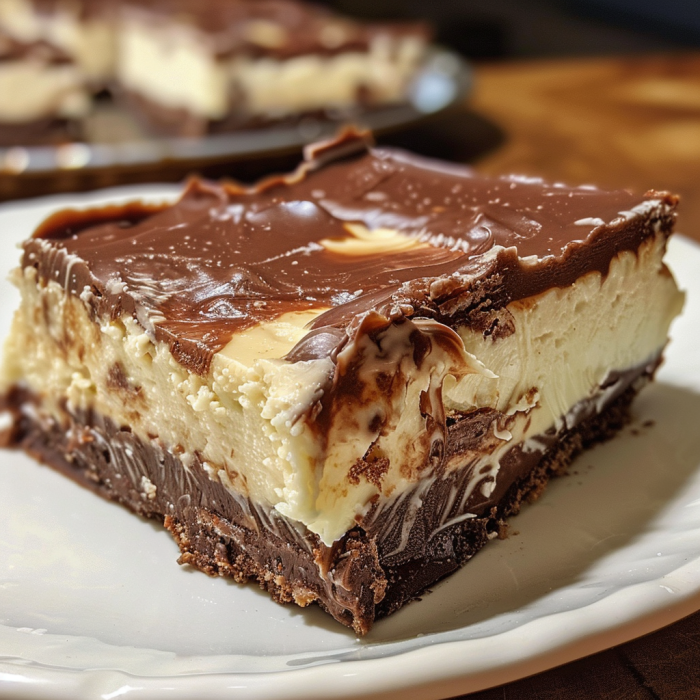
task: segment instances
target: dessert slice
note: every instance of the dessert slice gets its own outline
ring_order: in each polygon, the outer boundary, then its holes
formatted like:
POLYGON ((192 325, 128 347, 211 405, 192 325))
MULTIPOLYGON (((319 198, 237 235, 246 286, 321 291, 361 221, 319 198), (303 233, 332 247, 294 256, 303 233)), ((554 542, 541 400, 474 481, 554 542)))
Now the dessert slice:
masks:
POLYGON ((468 169, 366 144, 364 136, 350 131, 333 142, 311 146, 297 171, 249 186, 192 180, 174 205, 134 204, 55 214, 26 242, 15 280, 23 295, 6 348, 0 395, 14 422, 7 439, 102 495, 164 522, 182 549, 181 560, 210 574, 257 580, 277 601, 319 605, 360 634, 468 560, 585 447, 613 435, 625 422, 630 401, 658 367, 671 323, 683 299, 661 258, 675 218, 676 197, 665 193, 634 194, 554 185, 519 177, 483 178, 468 169))
POLYGON ((21 43, 0 31, 0 144, 29 143, 56 139, 77 133, 80 119, 86 115, 90 108, 90 96, 86 88, 82 74, 69 57, 59 49, 45 42, 21 43))
POLYGON ((291 116, 406 101, 410 84, 425 56, 428 35, 424 25, 388 25, 364 24, 337 16, 321 8, 293 0, 220 0, 211 4, 192 0, 165 0, 152 4, 121 0, 116 78, 129 103, 153 126, 162 131, 190 136, 247 124, 285 119, 291 116))

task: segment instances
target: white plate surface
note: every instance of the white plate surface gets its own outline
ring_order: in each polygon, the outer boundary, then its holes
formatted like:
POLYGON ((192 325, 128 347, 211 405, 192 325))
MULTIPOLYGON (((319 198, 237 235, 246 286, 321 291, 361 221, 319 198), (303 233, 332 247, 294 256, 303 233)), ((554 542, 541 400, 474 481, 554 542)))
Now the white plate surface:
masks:
MULTIPOLYGON (((442 698, 499 684, 599 650, 667 624, 700 607, 700 334, 700 247, 680 237, 671 243, 669 261, 688 296, 685 314, 672 328, 673 340, 656 384, 644 391, 635 404, 636 421, 617 438, 579 457, 569 476, 555 480, 535 506, 526 508, 512 523, 510 539, 493 542, 468 565, 419 601, 378 624, 362 641, 315 608, 281 607, 253 586, 242 586, 176 566, 177 547, 161 528, 99 498, 17 452, 0 451, 0 698, 142 699, 151 698, 406 698, 442 698)), ((18 296, 4 279, 18 257, 15 247, 50 210, 67 203, 84 204, 106 198, 105 192, 0 206, 0 334, 5 335, 18 296)), ((136 192, 161 199, 174 189, 154 187, 112 191, 110 197, 132 198, 136 192)))

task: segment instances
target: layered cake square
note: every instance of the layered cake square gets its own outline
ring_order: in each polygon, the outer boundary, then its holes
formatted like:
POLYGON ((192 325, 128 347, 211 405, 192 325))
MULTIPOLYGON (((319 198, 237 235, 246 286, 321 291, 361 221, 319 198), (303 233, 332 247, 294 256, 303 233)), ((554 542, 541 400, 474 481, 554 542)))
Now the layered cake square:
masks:
POLYGON ((412 81, 426 58, 429 34, 425 25, 364 23, 336 15, 316 5, 290 0, 220 0, 204 3, 193 0, 162 0, 150 3, 121 0, 116 78, 120 93, 128 98, 131 106, 151 125, 163 131, 192 136, 256 122, 273 122, 301 115, 331 116, 333 112, 407 102, 412 81))
POLYGON ((633 396, 653 377, 683 298, 662 260, 678 200, 668 193, 607 192, 512 176, 487 179, 464 167, 370 145, 368 136, 350 129, 336 139, 309 147, 297 171, 249 185, 191 180, 176 203, 154 206, 139 203, 56 213, 27 240, 14 279, 23 297, 6 345, 0 384, 1 407, 13 420, 5 439, 100 494, 164 524, 180 546, 180 561, 214 575, 257 581, 278 602, 315 603, 360 635, 471 558, 581 450, 610 437, 624 425, 633 396))
MULTIPOLYGON (((190 137, 241 127, 299 119, 304 116, 345 119, 349 111, 408 102, 413 82, 426 61, 431 33, 423 23, 372 23, 346 18, 312 3, 293 0, 159 0, 146 3, 135 0, 0 0, 0 31, 21 43, 49 42, 73 63, 84 85, 95 91, 107 88, 154 133, 190 137)), ((12 91, 3 94, 22 96, 21 88, 14 85, 12 91)))

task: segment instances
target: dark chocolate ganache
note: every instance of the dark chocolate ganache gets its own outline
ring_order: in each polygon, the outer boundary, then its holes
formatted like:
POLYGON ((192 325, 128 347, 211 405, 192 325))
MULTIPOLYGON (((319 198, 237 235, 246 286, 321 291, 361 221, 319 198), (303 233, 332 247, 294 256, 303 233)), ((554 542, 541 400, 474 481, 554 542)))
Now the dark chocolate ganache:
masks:
POLYGON ((330 308, 316 320, 307 346, 290 354, 293 360, 330 352, 354 331, 364 313, 372 309, 388 318, 429 317, 448 324, 469 323, 492 334, 494 313, 514 300, 570 283, 591 270, 606 274, 611 260, 621 250, 635 250, 646 237, 672 228, 676 198, 664 193, 648 193, 643 199, 626 191, 604 192, 592 187, 573 188, 519 177, 486 178, 465 167, 429 160, 393 149, 368 147, 365 135, 351 130, 332 141, 308 148, 302 165, 288 176, 276 176, 250 186, 192 180, 177 203, 158 207, 133 204, 83 212, 66 211, 49 218, 25 246, 24 265, 34 265, 44 279, 53 279, 78 296, 88 290, 94 314, 132 313, 150 333, 169 342, 179 360, 196 372, 206 372, 212 354, 222 348, 235 332, 293 310, 330 308), (421 247, 350 255, 327 246, 327 240, 343 242, 353 238, 352 225, 371 231, 385 228, 422 243, 421 247), (486 311, 491 325, 482 326, 486 311))

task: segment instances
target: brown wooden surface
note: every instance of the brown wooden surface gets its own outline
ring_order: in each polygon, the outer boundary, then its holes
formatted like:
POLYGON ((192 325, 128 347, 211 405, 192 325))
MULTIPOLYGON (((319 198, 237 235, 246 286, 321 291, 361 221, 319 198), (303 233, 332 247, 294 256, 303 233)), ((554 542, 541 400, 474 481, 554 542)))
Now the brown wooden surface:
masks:
POLYGON ((642 192, 649 188, 671 190, 683 196, 679 230, 700 240, 700 53, 662 56, 528 63, 484 66, 477 72, 477 86, 471 108, 498 125, 507 134, 504 144, 478 162, 479 170, 488 173, 520 172, 575 184, 592 183, 607 187, 629 187, 642 192))
MULTIPOLYGON (((486 173, 520 172, 574 184, 593 183, 608 187, 668 189, 683 195, 678 230, 700 241, 700 55, 686 55, 508 64, 481 67, 471 108, 503 131, 503 142, 475 162, 478 169, 486 173)), ((700 612, 666 628, 623 645, 514 683, 469 695, 470 700, 697 700, 700 696, 700 612)))

